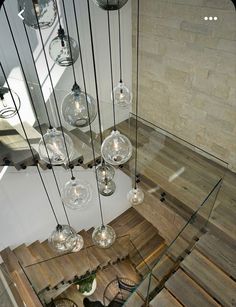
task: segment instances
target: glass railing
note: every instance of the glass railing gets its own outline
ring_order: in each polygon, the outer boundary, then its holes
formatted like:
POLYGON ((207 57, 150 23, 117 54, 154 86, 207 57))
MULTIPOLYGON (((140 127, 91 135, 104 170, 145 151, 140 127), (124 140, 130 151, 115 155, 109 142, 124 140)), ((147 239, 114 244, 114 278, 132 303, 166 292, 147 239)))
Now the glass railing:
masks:
POLYGON ((149 302, 162 290, 165 285, 165 283, 169 278, 178 268, 180 264, 191 251, 199 239, 207 230, 208 221, 212 211, 219 191, 222 183, 222 179, 220 179, 207 196, 196 211, 191 216, 191 217, 182 228, 171 243, 167 247, 158 258, 145 279, 141 282, 135 291, 130 296, 123 306, 132 306, 140 307, 145 304, 148 306, 149 302))

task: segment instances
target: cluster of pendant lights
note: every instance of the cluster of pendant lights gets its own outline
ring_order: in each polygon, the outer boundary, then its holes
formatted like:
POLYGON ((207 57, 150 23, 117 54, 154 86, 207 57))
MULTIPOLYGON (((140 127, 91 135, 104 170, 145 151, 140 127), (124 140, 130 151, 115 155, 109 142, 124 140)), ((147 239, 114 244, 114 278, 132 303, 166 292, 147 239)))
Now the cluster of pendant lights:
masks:
MULTIPOLYGON (((74 71, 74 63, 78 59, 80 54, 79 45, 74 39, 67 35, 61 25, 56 0, 18 0, 18 5, 19 11, 24 10, 23 17, 26 25, 39 30, 41 36, 41 30, 52 26, 57 16, 59 23, 58 35, 51 42, 49 48, 49 54, 53 61, 57 64, 64 67, 72 65, 74 71)), ((115 129, 115 114, 114 116, 114 129, 108 137, 101 141, 101 148, 102 162, 96 169, 96 176, 99 193, 104 196, 109 196, 114 193, 116 186, 113 180, 115 173, 113 166, 118 166, 127 162, 132 157, 132 145, 128 138, 115 129)), ((97 115, 100 117, 99 104, 92 96, 82 91, 76 80, 74 73, 75 81, 70 93, 65 96, 62 103, 61 113, 64 119, 69 125, 79 128, 91 126, 97 115)), ((40 158, 50 165, 58 165, 70 163, 73 156, 73 143, 70 137, 62 131, 60 131, 50 125, 49 129, 42 137, 39 143, 39 152, 40 158)), ((122 80, 121 49, 120 16, 119 9, 125 5, 128 0, 93 0, 97 5, 103 9, 108 10, 118 10, 119 22, 120 69, 120 81, 118 85, 112 89, 111 96, 113 103, 113 113, 115 113, 115 104, 121 107, 126 107, 131 103, 132 95, 122 80)), ((71 209, 81 209, 85 207, 91 199, 92 194, 89 184, 74 177, 71 169, 72 176, 70 181, 67 182, 61 192, 62 203, 71 209)), ((58 224, 49 239, 51 245, 57 252, 79 251, 83 246, 83 239, 71 226, 58 224)), ((7 88, 0 88, 0 103, 5 107, 5 111, 0 113, 0 118, 8 118, 15 115, 18 111, 20 107, 20 100, 16 93, 12 91, 10 96, 7 88), (11 101, 14 100, 14 107, 11 101)), ((96 228, 93 233, 92 237, 94 244, 103 248, 108 248, 115 242, 116 235, 113 229, 109 225, 104 225, 102 216, 102 225, 96 228)), ((134 187, 128 194, 128 199, 132 205, 140 204, 143 200, 144 194, 136 185, 136 179, 134 187)), ((101 135, 101 124, 99 119, 100 130, 101 135)), ((110 48, 110 58, 111 56, 111 46, 110 48)))

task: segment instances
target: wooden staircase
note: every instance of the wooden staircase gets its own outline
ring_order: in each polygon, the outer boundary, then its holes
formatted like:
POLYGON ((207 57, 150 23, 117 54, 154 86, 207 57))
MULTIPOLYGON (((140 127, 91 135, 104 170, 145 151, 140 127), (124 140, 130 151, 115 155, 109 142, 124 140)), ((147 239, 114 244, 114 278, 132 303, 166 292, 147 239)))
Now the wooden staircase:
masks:
POLYGON ((20 265, 30 282, 28 286, 33 288, 40 298, 43 303, 50 302, 51 299, 56 297, 66 290, 73 282, 75 278, 81 279, 92 273, 105 268, 129 257, 139 275, 143 277, 147 273, 149 268, 157 258, 165 247, 164 241, 159 235, 157 230, 147 221, 132 208, 131 208, 115 219, 109 224, 116 230, 117 238, 113 246, 107 249, 102 249, 94 246, 91 237, 93 229, 87 231, 83 230, 80 233, 83 237, 85 244, 83 249, 77 252, 66 254, 59 254, 50 248, 47 240, 42 242, 36 241, 29 245, 23 244, 12 250, 9 247, 0 252, 4 262, 8 266, 13 260, 20 265))

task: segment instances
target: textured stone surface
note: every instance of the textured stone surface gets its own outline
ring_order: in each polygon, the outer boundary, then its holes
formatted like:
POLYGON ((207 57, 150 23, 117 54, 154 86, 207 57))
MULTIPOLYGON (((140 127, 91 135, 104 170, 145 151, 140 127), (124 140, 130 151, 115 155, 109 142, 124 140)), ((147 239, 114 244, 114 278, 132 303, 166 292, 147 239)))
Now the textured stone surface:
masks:
MULTIPOLYGON (((236 26, 236 15, 232 2, 228 0, 141 0, 140 32, 140 100, 139 115, 145 119, 163 128, 229 163, 230 168, 236 171, 236 26), (218 21, 205 21, 203 16, 218 16, 218 21)), ((133 0, 133 48, 136 48, 136 0, 133 0)), ((133 85, 135 85, 136 69, 136 50, 134 50, 133 59, 133 85)))

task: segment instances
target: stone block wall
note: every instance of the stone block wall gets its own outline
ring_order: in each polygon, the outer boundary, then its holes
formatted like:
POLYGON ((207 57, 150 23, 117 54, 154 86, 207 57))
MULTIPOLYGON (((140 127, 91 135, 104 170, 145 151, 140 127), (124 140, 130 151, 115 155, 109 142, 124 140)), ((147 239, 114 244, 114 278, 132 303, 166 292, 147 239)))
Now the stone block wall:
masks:
MULTIPOLYGON (((233 3, 229 0, 140 0, 141 9, 140 22, 140 59, 139 86, 140 94, 139 115, 145 119, 165 129, 227 162, 232 170, 236 171, 236 15, 233 3), (205 16, 218 17, 217 21, 204 20, 205 16)), ((135 88, 136 72, 136 20, 137 0, 133 0, 133 93, 135 88)))

